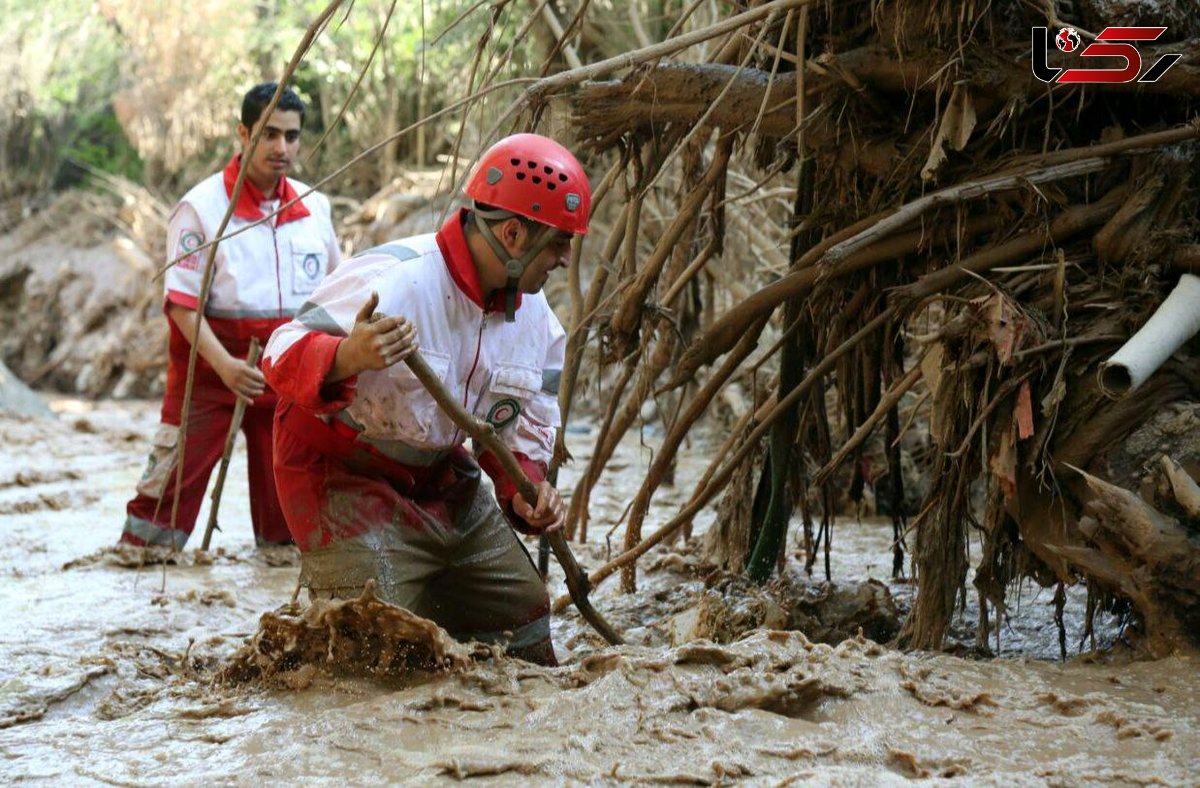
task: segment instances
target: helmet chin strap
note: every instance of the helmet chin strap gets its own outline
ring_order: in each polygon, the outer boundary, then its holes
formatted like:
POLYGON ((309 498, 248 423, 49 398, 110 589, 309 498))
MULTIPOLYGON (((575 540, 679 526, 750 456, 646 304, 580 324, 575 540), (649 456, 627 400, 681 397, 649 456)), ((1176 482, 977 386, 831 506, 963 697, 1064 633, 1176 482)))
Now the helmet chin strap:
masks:
POLYGON ((546 225, 535 238, 533 243, 520 257, 514 258, 505 248, 492 232, 489 222, 501 221, 518 215, 504 210, 482 211, 475 207, 475 213, 479 220, 475 223, 482 236, 505 267, 506 276, 505 293, 505 322, 515 322, 515 313, 519 279, 527 266, 552 240, 555 234, 555 228, 546 225))

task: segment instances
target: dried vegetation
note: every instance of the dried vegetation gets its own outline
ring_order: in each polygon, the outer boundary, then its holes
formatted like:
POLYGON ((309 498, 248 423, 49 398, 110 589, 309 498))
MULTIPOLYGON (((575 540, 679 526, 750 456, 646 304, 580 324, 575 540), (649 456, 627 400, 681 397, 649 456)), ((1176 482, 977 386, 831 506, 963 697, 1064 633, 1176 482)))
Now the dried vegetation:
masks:
MULTIPOLYGON (((830 551, 839 499, 861 501, 869 488, 895 522, 894 573, 902 572, 909 547, 919 591, 899 642, 912 647, 939 649, 970 577, 969 539, 981 541, 973 579, 981 601, 978 641, 983 648, 1006 608, 1006 591, 1025 577, 1051 587, 1087 582, 1094 610, 1133 604, 1150 653, 1195 645, 1197 522, 1113 502, 1085 472, 1104 476, 1108 456, 1154 412, 1195 395, 1200 378, 1187 346, 1135 393, 1116 400, 1102 395, 1096 368, 1146 320, 1181 276, 1197 265, 1200 128, 1196 113, 1200 29, 1179 3, 1159 3, 1154 15, 1137 3, 922 2, 841 3, 779 0, 742 6, 721 19, 672 32, 706 39, 706 47, 668 61, 670 39, 627 55, 631 69, 605 82, 594 73, 570 95, 571 121, 586 149, 616 158, 598 188, 616 215, 607 236, 590 242, 591 282, 572 279, 572 322, 562 403, 569 409, 589 358, 607 367, 598 443, 571 503, 569 526, 578 539, 588 538, 588 495, 601 480, 616 443, 655 401, 666 435, 625 517, 625 553, 592 574, 597 583, 620 568, 626 589, 636 587, 636 557, 689 524, 699 510, 725 495, 714 554, 761 583, 775 571, 794 510, 799 509, 808 569, 830 551), (1083 32, 1114 24, 1167 24, 1167 36, 1142 51, 1148 65, 1166 51, 1185 55, 1158 83, 1046 85, 1030 73, 1030 29, 1062 26, 1061 13, 1083 32), (669 477, 679 446, 729 387, 748 399, 686 507, 651 535, 641 532, 650 500, 669 477), (914 420, 930 425, 920 467, 930 484, 917 507, 910 506, 901 448, 914 420)), ((1051 66, 1078 65, 1052 49, 1051 66)), ((1179 508, 1178 492, 1160 507, 1179 508)))

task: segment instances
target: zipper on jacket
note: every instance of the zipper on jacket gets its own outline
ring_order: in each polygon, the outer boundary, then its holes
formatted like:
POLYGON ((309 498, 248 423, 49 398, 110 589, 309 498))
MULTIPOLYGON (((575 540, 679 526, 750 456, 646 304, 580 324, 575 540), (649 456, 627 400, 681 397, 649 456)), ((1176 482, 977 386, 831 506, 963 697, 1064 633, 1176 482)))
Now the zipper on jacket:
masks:
POLYGON ((472 367, 470 371, 464 388, 463 407, 470 412, 471 410, 466 407, 470 392, 470 385, 478 365, 481 349, 483 331, 487 320, 488 314, 485 310, 482 315, 479 327, 476 349, 472 367))
MULTIPOLYGON (((470 392, 470 385, 478 365, 482 342, 482 335, 487 320, 488 314, 485 310, 481 317, 478 333, 476 350, 473 363, 464 387, 463 404, 464 409, 467 409, 467 403, 470 392)), ((461 428, 456 428, 454 435, 454 443, 458 443, 462 432, 461 428)), ((468 409, 468 412, 473 412, 473 409, 468 409)))
POLYGON ((278 317, 282 318, 284 316, 283 309, 283 304, 280 255, 278 247, 278 237, 275 225, 269 221, 267 223, 271 231, 274 251, 275 253, 275 260, 277 287, 277 295, 278 317))

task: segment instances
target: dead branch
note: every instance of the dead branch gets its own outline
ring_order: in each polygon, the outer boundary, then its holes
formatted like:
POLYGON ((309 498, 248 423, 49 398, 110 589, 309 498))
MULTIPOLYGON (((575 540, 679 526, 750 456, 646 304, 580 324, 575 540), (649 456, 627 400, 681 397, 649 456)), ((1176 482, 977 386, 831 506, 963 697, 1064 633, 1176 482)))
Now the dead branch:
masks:
MULTIPOLYGON (((916 230, 869 247, 826 268, 817 268, 811 264, 839 238, 847 237, 878 217, 871 217, 822 242, 805 254, 795 266, 797 270, 745 298, 733 309, 721 316, 705 333, 690 346, 676 367, 676 374, 664 389, 669 390, 685 383, 692 378, 700 367, 706 366, 722 355, 763 315, 770 315, 778 305, 789 299, 803 297, 818 284, 854 274, 883 263, 894 262, 920 250, 932 251, 950 245, 955 239, 951 236, 916 230)), ((994 231, 1002 225, 998 216, 971 218, 964 226, 964 235, 969 237, 994 231)))
MULTIPOLYGON (((895 317, 895 311, 890 308, 881 313, 823 358, 789 394, 777 402, 774 407, 742 442, 737 452, 723 462, 722 456, 715 459, 713 465, 721 467, 703 488, 695 491, 691 500, 675 517, 636 546, 596 570, 588 577, 593 587, 618 569, 635 560, 672 533, 692 520, 726 485, 734 472, 774 422, 806 395, 821 378, 828 373, 840 358, 895 317)), ((568 603, 561 598, 555 602, 555 610, 568 603)))
POLYGON ((822 486, 852 452, 858 449, 908 390, 910 390, 921 378, 921 368, 918 360, 905 376, 895 383, 881 399, 872 415, 860 425, 852 436, 838 450, 828 463, 827 463, 812 476, 812 485, 822 486))
POLYGON ((1067 209, 1054 218, 1047 228, 1034 231, 976 254, 956 265, 943 268, 926 275, 916 282, 893 291, 894 297, 900 300, 917 301, 945 291, 967 279, 996 267, 1017 262, 1043 250, 1047 244, 1060 244, 1065 240, 1085 230, 1101 225, 1116 212, 1127 191, 1125 186, 1114 189, 1097 202, 1067 209))
MULTIPOLYGON (((264 116, 270 117, 292 75, 324 24, 331 18, 343 1, 332 0, 307 28, 277 84, 275 92, 263 111, 264 116)), ((176 491, 182 490, 190 411, 200 341, 194 341, 190 343, 184 393, 181 409, 174 485, 176 491)), ((193 335, 198 337, 200 321, 205 309, 215 272, 215 258, 218 240, 214 240, 207 251, 201 278, 201 285, 197 299, 193 335)), ((241 167, 230 195, 230 203, 214 235, 220 240, 231 219, 247 174, 247 167, 241 167)), ((172 503, 170 523, 171 550, 176 551, 176 535, 180 498, 177 491, 172 503)), ((252 134, 246 155, 247 159, 251 158, 267 126, 263 123, 252 134)), ((165 562, 163 580, 165 586, 165 562)))

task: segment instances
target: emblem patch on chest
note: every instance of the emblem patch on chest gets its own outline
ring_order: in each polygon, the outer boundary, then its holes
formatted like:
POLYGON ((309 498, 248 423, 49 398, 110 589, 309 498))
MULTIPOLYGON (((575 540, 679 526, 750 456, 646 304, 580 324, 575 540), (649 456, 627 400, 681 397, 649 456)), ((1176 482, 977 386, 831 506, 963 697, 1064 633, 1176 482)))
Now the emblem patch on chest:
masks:
POLYGON ((301 295, 311 294, 324 276, 326 267, 326 255, 324 251, 311 248, 299 248, 293 247, 292 256, 293 273, 292 278, 292 289, 294 294, 301 295))
POLYGON ((514 421, 520 413, 520 404, 515 400, 508 397, 495 403, 490 409, 485 420, 498 432, 514 421))

